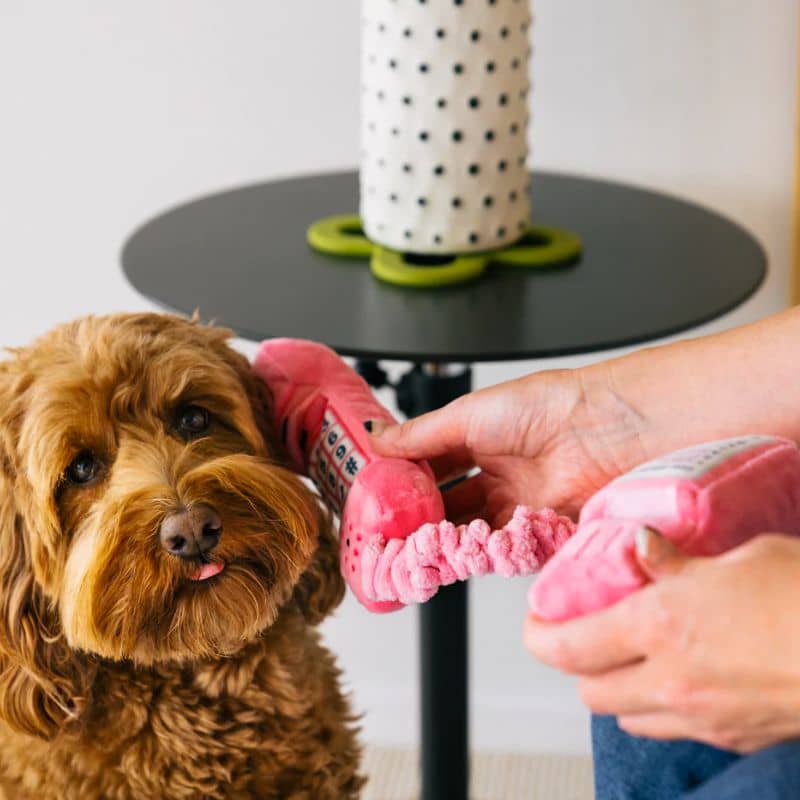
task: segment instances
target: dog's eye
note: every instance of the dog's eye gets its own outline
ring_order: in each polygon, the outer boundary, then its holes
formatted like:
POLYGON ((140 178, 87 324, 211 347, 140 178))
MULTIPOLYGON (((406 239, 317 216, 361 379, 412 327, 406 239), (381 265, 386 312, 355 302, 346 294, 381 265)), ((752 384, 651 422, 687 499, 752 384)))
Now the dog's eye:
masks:
POLYGON ((91 452, 85 451, 79 454, 70 464, 67 469, 66 475, 70 482, 80 485, 90 483, 98 474, 101 467, 100 463, 91 452))
POLYGON ((210 423, 208 411, 201 407, 196 405, 187 405, 180 410, 178 416, 177 426, 180 433, 185 436, 195 436, 203 433, 208 430, 210 423))

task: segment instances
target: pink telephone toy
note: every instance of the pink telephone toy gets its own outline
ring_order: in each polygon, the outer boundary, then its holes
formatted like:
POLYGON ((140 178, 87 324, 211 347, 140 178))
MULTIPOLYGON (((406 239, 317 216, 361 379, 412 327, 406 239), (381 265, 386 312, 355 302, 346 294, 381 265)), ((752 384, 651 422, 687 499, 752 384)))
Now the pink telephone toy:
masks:
POLYGON ((792 442, 774 437, 754 436, 724 440, 680 451, 639 467, 604 487, 584 505, 578 524, 547 509, 538 511, 519 505, 507 526, 495 532, 481 519, 459 527, 444 520, 444 504, 428 465, 377 456, 371 449, 365 420, 394 420, 363 380, 328 347, 302 340, 276 339, 262 343, 253 366, 273 397, 277 431, 296 469, 312 478, 328 505, 340 515, 341 570, 354 595, 371 611, 385 612, 431 598, 442 585, 493 572, 509 577, 543 571, 529 592, 529 608, 546 620, 563 620, 607 607, 647 583, 637 564, 634 549, 635 532, 643 525, 653 526, 689 554, 708 555, 722 552, 765 530, 800 534, 800 449, 792 442))

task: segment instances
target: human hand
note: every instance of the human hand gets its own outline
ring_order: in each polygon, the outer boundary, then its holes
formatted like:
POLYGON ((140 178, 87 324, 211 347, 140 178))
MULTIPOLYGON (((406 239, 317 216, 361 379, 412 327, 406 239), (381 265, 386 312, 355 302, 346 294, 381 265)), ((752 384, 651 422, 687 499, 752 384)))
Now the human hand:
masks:
POLYGON ((664 538, 650 532, 641 536, 640 564, 656 582, 606 610, 562 624, 546 624, 529 615, 525 627, 525 643, 533 654, 550 665, 581 677, 579 686, 582 699, 596 713, 618 715, 620 727, 632 734, 657 739, 690 738, 729 750, 747 753, 800 735, 800 620, 794 610, 800 605, 800 540, 778 535, 762 535, 723 555, 711 558, 690 558, 679 553, 664 538))
POLYGON ((639 435, 644 419, 612 391, 604 365, 583 370, 548 371, 505 383, 461 397, 441 409, 378 432, 373 441, 374 449, 382 455, 414 459, 429 459, 440 483, 477 466, 482 471, 444 494, 449 519, 457 523, 481 516, 496 528, 507 522, 516 505, 548 506, 564 514, 576 514, 585 500, 611 479, 645 459, 639 435))

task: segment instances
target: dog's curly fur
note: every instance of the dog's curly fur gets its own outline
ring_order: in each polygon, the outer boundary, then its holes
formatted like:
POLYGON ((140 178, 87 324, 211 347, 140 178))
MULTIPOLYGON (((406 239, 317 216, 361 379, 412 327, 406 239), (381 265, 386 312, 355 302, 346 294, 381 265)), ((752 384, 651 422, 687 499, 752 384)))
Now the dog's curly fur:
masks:
POLYGON ((314 627, 343 597, 333 525, 301 480, 286 467, 270 432, 270 407, 245 358, 228 347, 229 332, 166 314, 119 314, 85 318, 56 329, 0 364, 0 779, 9 800, 229 798, 355 798, 362 783, 353 717, 339 687, 339 672, 314 627), (166 551, 159 542, 160 523, 168 513, 202 503, 217 509, 224 528, 214 556, 226 565, 221 574, 207 581, 190 581, 193 566, 166 551), (210 426, 196 437, 179 426, 181 408, 206 409, 210 426), (75 459, 81 458, 91 480, 73 480, 75 459))

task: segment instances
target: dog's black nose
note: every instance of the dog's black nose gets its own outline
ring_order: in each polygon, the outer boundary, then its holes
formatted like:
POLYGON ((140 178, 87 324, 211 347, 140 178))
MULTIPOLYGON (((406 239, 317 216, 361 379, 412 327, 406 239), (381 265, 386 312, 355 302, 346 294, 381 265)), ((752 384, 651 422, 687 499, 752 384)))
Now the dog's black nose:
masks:
POLYGON ((222 532, 222 522, 216 511, 208 505, 199 504, 183 510, 169 514, 162 522, 160 528, 160 539, 163 548, 173 555, 188 559, 198 558, 213 550, 219 542, 222 532))

